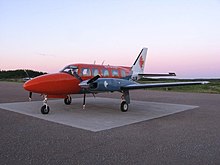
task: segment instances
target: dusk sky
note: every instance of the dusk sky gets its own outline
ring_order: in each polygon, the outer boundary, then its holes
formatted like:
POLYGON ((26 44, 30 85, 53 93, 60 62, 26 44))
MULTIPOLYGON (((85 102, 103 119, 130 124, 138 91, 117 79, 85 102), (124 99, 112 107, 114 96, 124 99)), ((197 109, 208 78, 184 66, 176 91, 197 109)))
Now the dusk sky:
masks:
POLYGON ((52 73, 61 70, 65 65, 76 63, 93 63, 100 64, 105 60, 105 64, 116 65, 131 66, 139 53, 144 46, 148 48, 147 62, 145 68, 145 72, 150 73, 157 73, 176 72, 179 78, 204 78, 211 77, 220 78, 220 0, 192 0, 188 1, 168 0, 165 1, 159 0, 152 1, 148 0, 111 0, 107 1, 99 0, 84 0, 80 1, 68 0, 0 0, 0 70, 19 69, 30 69, 52 73))

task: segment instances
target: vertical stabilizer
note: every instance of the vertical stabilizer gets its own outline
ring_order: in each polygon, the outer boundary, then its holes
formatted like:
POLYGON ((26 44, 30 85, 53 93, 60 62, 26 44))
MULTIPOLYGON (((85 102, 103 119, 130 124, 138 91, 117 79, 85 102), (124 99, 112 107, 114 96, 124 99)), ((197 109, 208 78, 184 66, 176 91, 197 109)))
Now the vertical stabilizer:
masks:
POLYGON ((131 75, 132 73, 131 78, 134 80, 138 80, 139 78, 138 74, 142 74, 144 70, 146 58, 148 48, 143 48, 135 61, 131 69, 131 75))

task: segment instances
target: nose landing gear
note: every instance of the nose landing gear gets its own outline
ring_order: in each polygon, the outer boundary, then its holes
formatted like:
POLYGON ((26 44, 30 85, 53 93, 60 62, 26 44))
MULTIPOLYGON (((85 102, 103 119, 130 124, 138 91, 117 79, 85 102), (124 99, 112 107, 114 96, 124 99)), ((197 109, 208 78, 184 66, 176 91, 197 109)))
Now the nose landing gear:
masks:
POLYGON ((44 95, 43 106, 41 108, 41 113, 44 114, 48 114, 50 110, 50 109, 47 103, 47 95, 44 95))

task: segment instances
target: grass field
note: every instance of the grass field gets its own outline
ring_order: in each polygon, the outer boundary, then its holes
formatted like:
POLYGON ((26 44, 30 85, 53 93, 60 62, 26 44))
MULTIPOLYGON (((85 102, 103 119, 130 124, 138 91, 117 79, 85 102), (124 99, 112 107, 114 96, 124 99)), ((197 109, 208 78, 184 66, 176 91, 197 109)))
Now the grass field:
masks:
POLYGON ((168 82, 189 81, 207 81, 211 82, 209 84, 201 85, 195 85, 185 86, 171 87, 165 88, 167 87, 159 88, 151 88, 151 90, 169 91, 179 92, 183 92, 200 93, 205 93, 220 94, 220 81, 219 79, 201 80, 185 80, 167 79, 148 79, 146 80, 142 80, 138 82, 141 83, 155 83, 164 82, 168 82))

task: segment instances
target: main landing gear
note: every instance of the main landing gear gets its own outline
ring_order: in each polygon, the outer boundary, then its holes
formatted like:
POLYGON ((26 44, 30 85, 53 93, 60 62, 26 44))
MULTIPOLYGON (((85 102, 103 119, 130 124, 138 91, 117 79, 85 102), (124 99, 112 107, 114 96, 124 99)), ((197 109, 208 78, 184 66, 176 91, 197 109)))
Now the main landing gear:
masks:
POLYGON ((64 100, 64 102, 66 105, 70 105, 72 101, 72 99, 70 95, 68 95, 64 100))
POLYGON ((121 103, 121 107, 120 108, 122 112, 126 112, 128 109, 128 103, 127 105, 126 101, 122 101, 121 103))
POLYGON ((122 90, 122 94, 121 99, 122 99, 120 108, 122 112, 127 112, 129 107, 128 105, 130 102, 130 100, 129 91, 127 90, 123 91, 122 90))
MULTIPOLYGON (((128 90, 124 90, 123 92, 122 90, 121 103, 120 108, 122 112, 127 112, 129 107, 130 101, 129 91, 128 90)), ((47 103, 47 95, 43 95, 44 99, 43 102, 43 106, 41 108, 41 113, 44 114, 48 114, 50 110, 50 109, 47 103)), ((70 105, 72 101, 72 99, 70 95, 69 95, 64 99, 64 103, 67 105, 70 105)), ((85 103, 82 104, 85 105, 85 103)))

